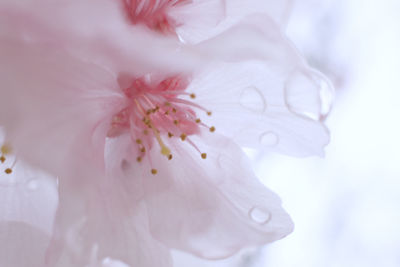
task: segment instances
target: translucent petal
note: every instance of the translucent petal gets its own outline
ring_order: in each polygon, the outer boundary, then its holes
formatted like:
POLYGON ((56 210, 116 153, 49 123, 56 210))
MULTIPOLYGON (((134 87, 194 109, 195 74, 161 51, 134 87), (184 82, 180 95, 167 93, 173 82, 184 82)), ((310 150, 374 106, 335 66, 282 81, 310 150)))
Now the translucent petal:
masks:
POLYGON ((321 92, 325 87, 314 81, 312 77, 317 77, 320 81, 322 76, 314 76, 313 71, 304 68, 296 60, 293 64, 283 65, 273 60, 262 62, 258 61, 236 64, 224 64, 213 66, 210 71, 206 71, 196 76, 188 90, 194 92, 197 96, 196 101, 212 112, 212 116, 200 115, 201 120, 215 126, 218 132, 233 139, 241 145, 256 148, 266 148, 294 156, 322 155, 324 146, 329 142, 329 134, 323 122, 330 104, 322 98, 321 92), (297 79, 305 82, 293 82, 293 75, 297 75, 297 79))
MULTIPOLYGON (((47 254, 49 266, 98 266, 102 263, 105 267, 111 261, 118 261, 129 266, 168 267, 173 266, 168 249, 151 237, 148 225, 147 213, 143 202, 134 202, 135 196, 131 196, 128 189, 114 177, 108 181, 104 178, 96 177, 97 183, 77 186, 72 179, 65 179, 60 181, 60 203, 57 214, 54 234, 52 242, 47 254)), ((119 176, 118 178, 123 179, 128 177, 119 176)))
POLYGON ((114 109, 121 105, 122 99, 114 89, 119 88, 114 75, 98 65, 78 59, 65 51, 61 52, 42 46, 31 45, 18 42, 1 40, 0 45, 0 57, 2 62, 0 66, 1 94, 0 105, 1 109, 0 122, 5 128, 8 140, 15 148, 17 154, 32 162, 57 175, 72 175, 76 172, 85 172, 93 174, 93 170, 104 170, 103 164, 104 138, 114 109))
POLYGON ((46 249, 50 239, 46 233, 35 227, 26 223, 13 221, 0 221, 0 266, 5 267, 17 267, 21 266, 40 267, 44 267, 44 257, 46 249))
POLYGON ((277 1, 255 0, 242 1, 242 0, 204 0, 202 1, 194 1, 190 4, 171 10, 171 15, 181 21, 181 25, 177 30, 180 37, 185 41, 191 43, 197 43, 213 37, 235 25, 248 16, 253 14, 257 14, 270 20, 280 27, 285 27, 287 16, 289 12, 291 4, 291 0, 277 1))
POLYGON ((145 193, 144 198, 146 202, 151 230, 152 234, 169 247, 187 251, 201 257, 214 259, 226 257, 244 247, 264 244, 282 238, 291 232, 293 226, 289 217, 281 207, 279 198, 273 193, 262 185, 254 175, 246 158, 240 148, 224 137, 205 132, 202 136, 192 136, 188 137, 198 148, 202 152, 207 153, 207 159, 202 159, 199 152, 186 141, 179 143, 167 141, 174 157, 170 161, 160 154, 158 146, 151 150, 151 162, 140 162, 141 169, 133 165, 132 169, 137 171, 136 176, 142 174, 145 193), (150 173, 150 168, 154 168, 158 171, 156 176, 150 173))

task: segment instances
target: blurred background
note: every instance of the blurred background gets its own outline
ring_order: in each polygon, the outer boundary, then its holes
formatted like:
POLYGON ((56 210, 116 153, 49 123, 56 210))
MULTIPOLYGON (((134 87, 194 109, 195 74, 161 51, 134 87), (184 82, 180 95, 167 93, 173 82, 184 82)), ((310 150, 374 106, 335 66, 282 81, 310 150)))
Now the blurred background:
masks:
POLYGON ((254 166, 259 177, 282 198, 284 206, 295 222, 295 231, 284 239, 261 249, 242 252, 234 258, 216 263, 199 261, 186 255, 176 254, 182 266, 275 267, 352 267, 356 266, 371 267, 381 266, 390 267, 400 267, 400 106, 399 102, 400 94, 400 0, 297 0, 294 4, 287 29, 288 35, 313 67, 325 73, 333 82, 336 88, 336 97, 333 110, 327 121, 332 140, 326 151, 326 158, 314 158, 298 159, 272 154, 257 160, 254 166), (194 262, 188 265, 189 258, 194 262))

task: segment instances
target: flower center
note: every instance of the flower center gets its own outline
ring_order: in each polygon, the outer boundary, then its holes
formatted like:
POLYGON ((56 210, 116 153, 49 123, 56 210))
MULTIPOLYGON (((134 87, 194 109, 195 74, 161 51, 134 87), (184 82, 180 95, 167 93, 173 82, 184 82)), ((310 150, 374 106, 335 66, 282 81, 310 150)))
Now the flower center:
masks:
MULTIPOLYGON (((154 77, 148 75, 134 80, 129 87, 122 89, 129 103, 112 118, 111 126, 107 137, 115 137, 127 132, 130 134, 132 141, 136 144, 138 151, 137 161, 140 162, 146 157, 146 152, 152 147, 154 142, 158 143, 160 149, 160 153, 170 160, 174 157, 170 149, 164 142, 165 138, 179 139, 186 142, 199 152, 201 158, 206 159, 207 155, 199 150, 195 143, 191 141, 190 136, 200 132, 200 127, 206 128, 211 132, 215 132, 215 127, 204 124, 196 115, 195 110, 199 110, 211 116, 211 112, 192 101, 196 98, 195 94, 184 91, 189 83, 188 79, 176 76, 159 81, 154 81, 154 77)), ((157 170, 152 168, 151 173, 156 174, 157 170)))
POLYGON ((126 0, 125 4, 130 20, 135 24, 142 23, 151 29, 164 34, 169 34, 176 35, 175 27, 179 26, 177 21, 176 21, 168 15, 168 11, 175 6, 190 3, 192 0, 126 0))

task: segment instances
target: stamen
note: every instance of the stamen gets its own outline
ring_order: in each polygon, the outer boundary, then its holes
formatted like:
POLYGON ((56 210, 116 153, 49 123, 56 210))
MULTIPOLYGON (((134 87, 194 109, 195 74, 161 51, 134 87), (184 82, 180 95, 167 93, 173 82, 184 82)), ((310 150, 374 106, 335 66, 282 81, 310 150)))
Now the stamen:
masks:
POLYGON ((188 143, 198 151, 203 159, 206 159, 207 158, 207 154, 206 153, 202 153, 198 147, 192 142, 194 141, 191 141, 188 137, 187 139, 188 143))
POLYGON ((186 141, 185 140, 187 136, 186 134, 181 134, 180 137, 182 141, 186 141))
MULTIPOLYGON (((144 118, 146 122, 144 123, 149 126, 148 127, 152 129, 154 135, 161 148, 161 154, 167 156, 170 154, 170 150, 163 142, 160 136, 159 132, 153 125, 150 119, 145 115, 146 117, 144 118)), ((135 100, 135 102, 138 108, 142 113, 143 111, 142 107, 137 100, 135 100)))
POLYGON ((164 156, 168 156, 170 154, 170 150, 163 142, 158 131, 152 126, 152 124, 150 124, 151 126, 151 130, 152 128, 155 137, 161 148, 161 154, 166 155, 164 156))
MULTIPOLYGON (((190 135, 198 133, 199 128, 205 128, 211 132, 216 132, 216 127, 204 124, 197 114, 198 109, 209 116, 213 115, 211 111, 194 102, 193 99, 197 98, 196 94, 185 91, 188 84, 182 77, 171 77, 164 80, 157 85, 153 84, 153 79, 151 74, 135 79, 130 88, 124 89, 123 90, 131 105, 121 110, 113 119, 111 127, 115 127, 115 135, 122 134, 126 128, 130 128, 132 143, 137 143, 137 162, 148 160, 150 164, 149 170, 153 174, 157 174, 158 170, 152 164, 151 156, 145 153, 150 149, 155 141, 159 144, 161 154, 167 157, 168 161, 173 159, 170 148, 166 145, 165 138, 171 138, 176 137, 175 141, 179 141, 178 138, 194 147, 202 159, 207 159, 207 153, 203 153, 190 139, 190 135)), ((3 150, 7 152, 9 150, 2 147, 1 162, 5 162, 7 156, 3 156, 3 150)))
POLYGON ((12 173, 12 169, 11 168, 7 168, 6 170, 5 168, 5 173, 7 174, 11 174, 12 173))
POLYGON ((1 153, 4 155, 11 154, 12 150, 11 146, 10 146, 6 144, 5 144, 1 146, 1 153))
POLYGON ((3 155, 0 157, 1 164, 2 163, 4 163, 6 159, 3 155))
POLYGON ((191 101, 185 100, 186 99, 174 98, 176 99, 171 99, 171 102, 183 104, 190 106, 195 107, 206 112, 211 114, 212 113, 203 107, 191 101))

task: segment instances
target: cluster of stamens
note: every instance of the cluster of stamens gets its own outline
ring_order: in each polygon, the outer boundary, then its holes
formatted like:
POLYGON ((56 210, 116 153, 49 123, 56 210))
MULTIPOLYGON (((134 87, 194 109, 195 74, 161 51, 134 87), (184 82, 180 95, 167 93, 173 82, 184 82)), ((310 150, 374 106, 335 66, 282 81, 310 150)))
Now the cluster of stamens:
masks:
MULTIPOLYGON (((187 80, 177 77, 172 77, 159 82, 161 83, 153 84, 144 78, 135 79, 130 87, 123 90, 128 100, 128 105, 117 114, 113 118, 108 136, 114 137, 128 131, 132 140, 137 147, 137 155, 136 159, 139 163, 146 159, 152 165, 151 159, 146 155, 156 141, 160 149, 160 153, 169 160, 173 160, 173 155, 170 148, 164 142, 165 138, 173 139, 175 138, 187 143, 197 151, 202 159, 207 159, 207 154, 201 151, 191 139, 190 136, 199 133, 201 128, 207 128, 211 133, 216 130, 214 126, 209 126, 203 123, 196 115, 195 109, 200 110, 211 116, 212 112, 193 102, 197 95, 191 93, 185 92, 187 85, 187 80), (190 99, 184 99, 185 96, 190 99)), ((152 167, 151 174, 157 174, 158 170, 152 167)))
MULTIPOLYGON (((6 164, 7 157, 10 155, 11 155, 12 151, 11 147, 7 144, 3 144, 1 147, 0 162, 1 165, 6 164)), ((11 165, 6 167, 4 170, 5 173, 7 174, 11 174, 14 167, 16 163, 16 159, 14 159, 11 165)))
POLYGON ((140 23, 144 24, 149 28, 160 33, 167 35, 176 35, 176 32, 175 28, 179 25, 176 21, 168 15, 168 11, 176 6, 180 5, 184 5, 190 2, 192 0, 126 0, 125 4, 128 15, 133 24, 136 24, 140 23))

